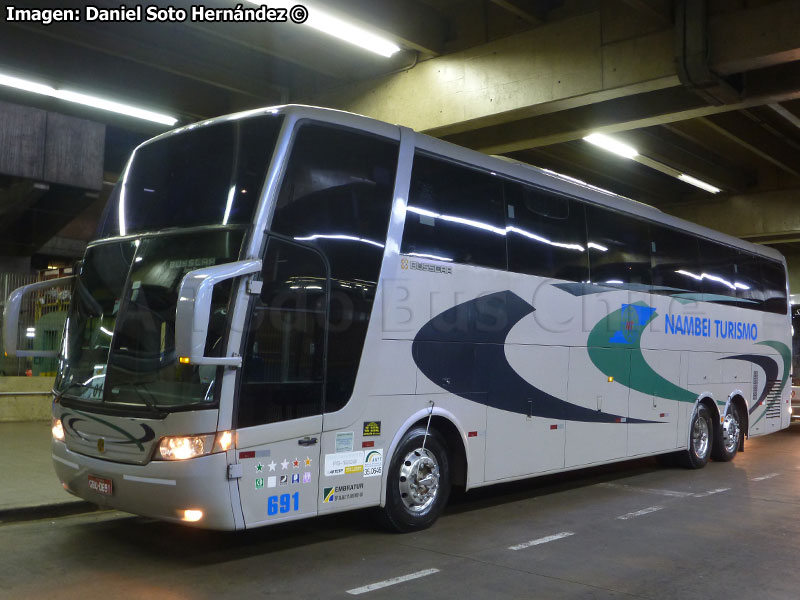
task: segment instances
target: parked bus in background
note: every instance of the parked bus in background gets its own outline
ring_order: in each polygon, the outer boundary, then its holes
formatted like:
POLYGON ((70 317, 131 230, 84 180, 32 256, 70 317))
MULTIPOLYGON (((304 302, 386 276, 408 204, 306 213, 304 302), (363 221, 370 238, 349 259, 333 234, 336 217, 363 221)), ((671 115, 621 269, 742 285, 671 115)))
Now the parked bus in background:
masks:
MULTIPOLYGON (((363 507, 378 507, 387 525, 404 532, 427 527, 441 514, 452 486, 473 487, 650 455, 679 453, 689 468, 732 459, 748 438, 789 426, 790 321, 785 260, 779 253, 675 218, 641 204, 536 168, 483 155, 393 125, 338 111, 287 105, 214 119, 160 135, 135 149, 76 274, 54 390, 52 451, 55 469, 66 490, 91 502, 142 515, 216 529, 240 529, 363 507)), ((19 306, 35 284, 12 293, 4 318, 6 349, 28 356, 19 306)))
MULTIPOLYGON (((800 364, 798 364, 800 360, 800 304, 791 303, 791 313, 792 355, 792 382, 791 401, 792 419, 796 419, 800 418, 800 364)), ((789 297, 793 303, 796 296, 793 295, 789 297)))

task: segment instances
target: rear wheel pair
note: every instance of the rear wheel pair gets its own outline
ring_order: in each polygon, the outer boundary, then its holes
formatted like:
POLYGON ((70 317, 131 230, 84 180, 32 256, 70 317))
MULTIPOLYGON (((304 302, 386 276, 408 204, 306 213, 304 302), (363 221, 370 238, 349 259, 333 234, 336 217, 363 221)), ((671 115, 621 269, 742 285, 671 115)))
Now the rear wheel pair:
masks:
POLYGON ((736 404, 731 405, 720 427, 715 428, 711 413, 705 405, 699 404, 693 415, 690 427, 690 437, 688 450, 683 455, 684 466, 694 469, 703 468, 711 456, 715 460, 726 462, 734 459, 739 447, 742 433, 741 416, 736 404))

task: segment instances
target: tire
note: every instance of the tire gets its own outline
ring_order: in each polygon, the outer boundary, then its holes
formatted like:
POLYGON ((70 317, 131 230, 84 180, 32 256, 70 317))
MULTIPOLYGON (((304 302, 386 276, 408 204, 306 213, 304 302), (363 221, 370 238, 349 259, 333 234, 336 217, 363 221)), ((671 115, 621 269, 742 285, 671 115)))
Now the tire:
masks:
POLYGON ((684 467, 692 469, 699 469, 704 467, 707 463, 709 459, 713 445, 714 431, 714 425, 709 410, 703 404, 699 404, 694 413, 690 424, 689 433, 689 447, 684 453, 682 462, 684 467))
POLYGON ((731 404, 728 412, 722 424, 718 429, 719 434, 714 441, 714 445, 712 451, 712 458, 716 461, 729 462, 736 456, 739 446, 742 434, 742 421, 739 409, 735 404, 731 404))
POLYGON ((408 431, 400 441, 390 462, 387 483, 386 503, 380 515, 381 523, 389 529, 403 533, 417 531, 430 527, 438 518, 447 502, 451 488, 449 459, 445 441, 436 429, 430 429, 423 448, 425 433, 425 427, 417 427, 408 431))

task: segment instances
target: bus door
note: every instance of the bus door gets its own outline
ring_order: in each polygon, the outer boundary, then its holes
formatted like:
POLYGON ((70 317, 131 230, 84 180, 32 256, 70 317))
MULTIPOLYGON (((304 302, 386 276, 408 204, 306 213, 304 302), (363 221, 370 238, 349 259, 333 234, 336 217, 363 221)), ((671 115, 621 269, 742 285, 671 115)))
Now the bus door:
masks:
POLYGON ((237 460, 241 466, 239 492, 246 527, 309 516, 317 513, 317 497, 320 469, 320 443, 324 402, 328 307, 329 303, 329 269, 325 258, 316 250, 272 235, 268 242, 263 263, 261 290, 254 298, 250 308, 249 325, 244 337, 243 361, 236 412, 237 442, 237 460))

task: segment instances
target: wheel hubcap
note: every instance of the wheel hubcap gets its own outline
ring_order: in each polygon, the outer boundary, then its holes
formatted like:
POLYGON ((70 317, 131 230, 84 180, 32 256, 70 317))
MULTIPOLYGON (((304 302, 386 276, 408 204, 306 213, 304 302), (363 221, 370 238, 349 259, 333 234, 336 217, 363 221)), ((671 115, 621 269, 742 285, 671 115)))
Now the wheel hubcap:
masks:
POLYGON ((407 454, 400 468, 399 487, 400 495, 406 507, 413 512, 421 512, 430 506, 434 501, 438 491, 440 474, 438 463, 434 455, 427 450, 420 448, 407 454))
POLYGON ((709 446, 709 430, 707 421, 703 418, 697 418, 694 424, 692 435, 693 448, 696 456, 702 459, 705 457, 709 446))
POLYGON ((737 420, 729 413, 725 418, 723 424, 723 443, 726 451, 729 455, 734 452, 738 446, 739 442, 740 430, 737 420))

